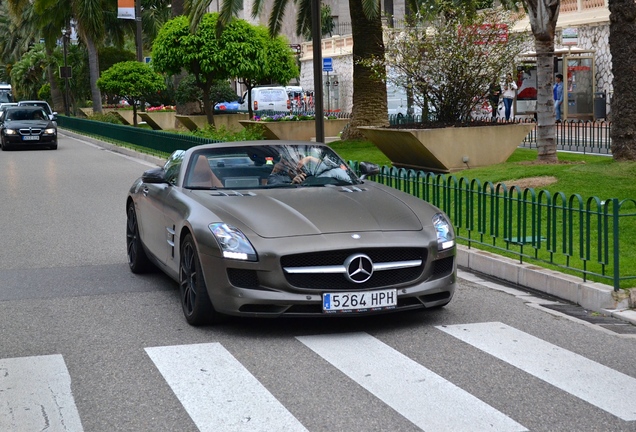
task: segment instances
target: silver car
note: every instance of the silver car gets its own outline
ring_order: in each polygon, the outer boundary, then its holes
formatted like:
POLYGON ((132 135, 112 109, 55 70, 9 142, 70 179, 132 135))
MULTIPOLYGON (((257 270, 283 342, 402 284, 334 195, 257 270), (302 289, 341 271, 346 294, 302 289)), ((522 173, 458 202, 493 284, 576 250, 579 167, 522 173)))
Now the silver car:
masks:
POLYGON ((305 142, 257 141, 203 145, 173 153, 164 167, 147 171, 131 186, 127 200, 127 247, 130 270, 139 274, 156 266, 178 282, 183 312, 189 324, 199 325, 216 321, 225 315, 269 317, 359 315, 441 307, 451 302, 456 286, 456 248, 453 228, 444 212, 422 200, 364 178, 378 173, 377 165, 361 163, 362 176, 358 177, 337 154, 325 145, 305 142))

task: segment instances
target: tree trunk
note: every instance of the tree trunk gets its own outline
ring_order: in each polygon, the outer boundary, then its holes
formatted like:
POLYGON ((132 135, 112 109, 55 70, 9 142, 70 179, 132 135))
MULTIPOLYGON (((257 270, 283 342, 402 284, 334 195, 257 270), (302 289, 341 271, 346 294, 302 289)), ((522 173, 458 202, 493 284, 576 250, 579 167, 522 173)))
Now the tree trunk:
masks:
POLYGON ((207 82, 202 89, 203 91, 203 98, 204 110, 206 115, 207 123, 210 125, 214 126, 213 108, 212 104, 210 100, 210 90, 211 84, 207 82))
POLYGON ((634 71, 634 62, 633 57, 636 50, 636 3, 632 0, 609 0, 610 20, 610 27, 609 42, 612 61, 613 85, 614 92, 611 101, 612 126, 610 134, 612 141, 611 151, 615 160, 636 160, 636 91, 636 75, 634 71))
POLYGON ((89 72, 92 103, 94 113, 102 113, 102 106, 101 93, 97 85, 97 81, 100 75, 99 70, 99 61, 97 48, 91 37, 84 35, 84 40, 85 40, 88 53, 89 63, 89 72))
POLYGON ((359 60, 374 57, 384 58, 383 32, 380 14, 374 19, 367 19, 363 13, 362 0, 350 0, 349 5, 354 43, 353 50, 353 103, 351 119, 348 127, 343 133, 342 139, 362 139, 363 136, 356 127, 369 125, 378 126, 388 126, 387 94, 386 85, 382 79, 374 77, 371 69, 360 64, 359 60))
POLYGON ((184 11, 184 0, 172 0, 171 3, 171 14, 173 18, 182 15, 184 11))
POLYGON ((554 41, 543 41, 535 40, 535 48, 537 56, 537 138, 538 160, 546 162, 555 162, 558 160, 556 148, 556 135, 554 101, 552 87, 554 72, 554 41))
MULTIPOLYGON (((55 78, 55 71, 52 65, 50 63, 47 67, 47 75, 50 86, 52 102, 53 106, 53 110, 59 112, 65 112, 64 99, 63 94, 55 78)), ((52 58, 53 54, 52 50, 47 47, 46 52, 48 58, 52 58)))
POLYGON ((554 41, 556 25, 558 18, 560 6, 560 0, 524 0, 524 5, 526 9, 535 41, 535 48, 537 55, 537 134, 538 160, 546 163, 557 162, 555 117, 552 87, 554 80, 554 41))

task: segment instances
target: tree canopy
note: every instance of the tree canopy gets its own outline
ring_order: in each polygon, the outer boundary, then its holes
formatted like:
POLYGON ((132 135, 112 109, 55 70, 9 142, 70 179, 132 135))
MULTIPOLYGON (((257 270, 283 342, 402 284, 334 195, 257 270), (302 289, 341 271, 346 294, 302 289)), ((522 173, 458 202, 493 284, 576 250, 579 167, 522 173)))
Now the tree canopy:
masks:
POLYGON ((160 31, 153 46, 153 62, 156 70, 174 75, 184 70, 194 77, 196 85, 202 89, 204 107, 209 123, 213 124, 213 102, 221 102, 211 100, 210 88, 217 80, 224 79, 237 78, 249 87, 264 81, 276 81, 284 85, 298 73, 291 51, 284 36, 270 38, 265 28, 252 25, 244 20, 234 19, 219 34, 217 27, 219 17, 218 13, 208 13, 203 16, 199 25, 193 34, 189 29, 189 19, 184 16, 177 17, 167 23, 160 31))
POLYGON ((133 108, 135 127, 137 122, 136 115, 137 108, 142 98, 149 94, 157 92, 166 88, 164 79, 161 75, 157 73, 147 64, 135 61, 128 61, 115 64, 107 70, 103 72, 97 83, 98 87, 105 92, 118 95, 127 101, 133 108))

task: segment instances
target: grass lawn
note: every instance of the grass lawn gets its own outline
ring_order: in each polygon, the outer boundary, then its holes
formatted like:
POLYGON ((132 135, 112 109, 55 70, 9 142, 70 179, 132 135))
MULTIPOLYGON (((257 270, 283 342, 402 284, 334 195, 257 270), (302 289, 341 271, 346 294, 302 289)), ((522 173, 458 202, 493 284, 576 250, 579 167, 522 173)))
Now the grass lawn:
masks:
MULTIPOLYGON (((558 153, 559 162, 555 164, 537 164, 537 150, 518 148, 505 163, 481 168, 467 169, 449 174, 459 179, 463 177, 469 180, 479 179, 482 185, 488 182, 495 184, 502 183, 509 187, 516 185, 522 190, 532 188, 537 194, 543 190, 548 191, 558 205, 567 205, 571 197, 579 195, 584 205, 589 198, 597 197, 601 202, 615 197, 620 201, 628 200, 621 208, 620 214, 636 214, 636 162, 616 162, 609 156, 590 155, 562 152, 558 153), (564 195, 563 199, 556 198, 558 191, 564 195)), ((636 216, 629 216, 621 219, 619 235, 620 241, 620 277, 636 276, 636 249, 629 246, 636 241, 636 216)), ((342 141, 329 144, 347 161, 367 161, 390 166, 390 161, 370 141, 342 141)), ((574 230, 574 249, 569 266, 565 261, 566 257, 561 254, 565 239, 570 235, 555 231, 558 245, 553 256, 547 250, 539 250, 538 257, 544 266, 582 277, 580 273, 562 268, 556 268, 548 262, 558 263, 562 266, 581 268, 582 263, 577 261, 580 253, 577 241, 577 230, 580 225, 576 218, 570 223, 574 230)), ((599 273, 601 269, 596 261, 597 255, 595 248, 599 240, 595 234, 595 220, 592 216, 590 240, 592 247, 591 259, 588 263, 588 270, 599 273)), ((514 258, 517 256, 501 249, 493 250, 486 244, 474 246, 514 258)), ((621 281, 621 288, 636 286, 636 279, 621 281)), ((593 276, 589 278, 611 285, 611 280, 600 279, 593 276)), ((563 216, 560 210, 555 216, 559 221, 563 216)), ((607 266, 605 274, 611 274, 611 267, 607 266)), ((533 216, 526 214, 523 218, 530 220, 533 216)), ((541 219, 545 224, 545 213, 541 219)), ((459 230, 465 237, 466 231, 459 230)), ((572 203, 576 207, 578 199, 572 203)), ((560 221, 556 226, 562 226, 560 221)))
MULTIPOLYGON (((505 163, 481 168, 467 169, 452 173, 456 178, 478 179, 483 182, 504 183, 508 186, 517 185, 523 188, 531 187, 538 191, 544 189, 552 193, 563 192, 567 197, 577 193, 584 199, 596 196, 602 200, 610 198, 627 199, 636 199, 636 163, 628 162, 615 162, 610 156, 586 155, 574 153, 558 152, 559 164, 536 164, 537 153, 535 149, 518 148, 505 163)), ((369 141, 339 141, 328 144, 346 160, 372 162, 381 165, 392 165, 387 157, 369 141)))

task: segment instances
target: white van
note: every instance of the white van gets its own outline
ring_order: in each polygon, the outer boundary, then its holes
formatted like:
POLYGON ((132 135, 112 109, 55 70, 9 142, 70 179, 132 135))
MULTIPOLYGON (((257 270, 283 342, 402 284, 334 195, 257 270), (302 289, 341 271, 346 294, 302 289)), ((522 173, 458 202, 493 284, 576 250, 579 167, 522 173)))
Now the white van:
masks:
MULTIPOLYGON (((258 111, 269 110, 281 112, 291 110, 291 102, 285 87, 277 86, 263 87, 254 87, 251 92, 252 100, 252 107, 253 111, 258 111)), ((248 99, 246 90, 239 101, 239 110, 248 111, 248 99)))

